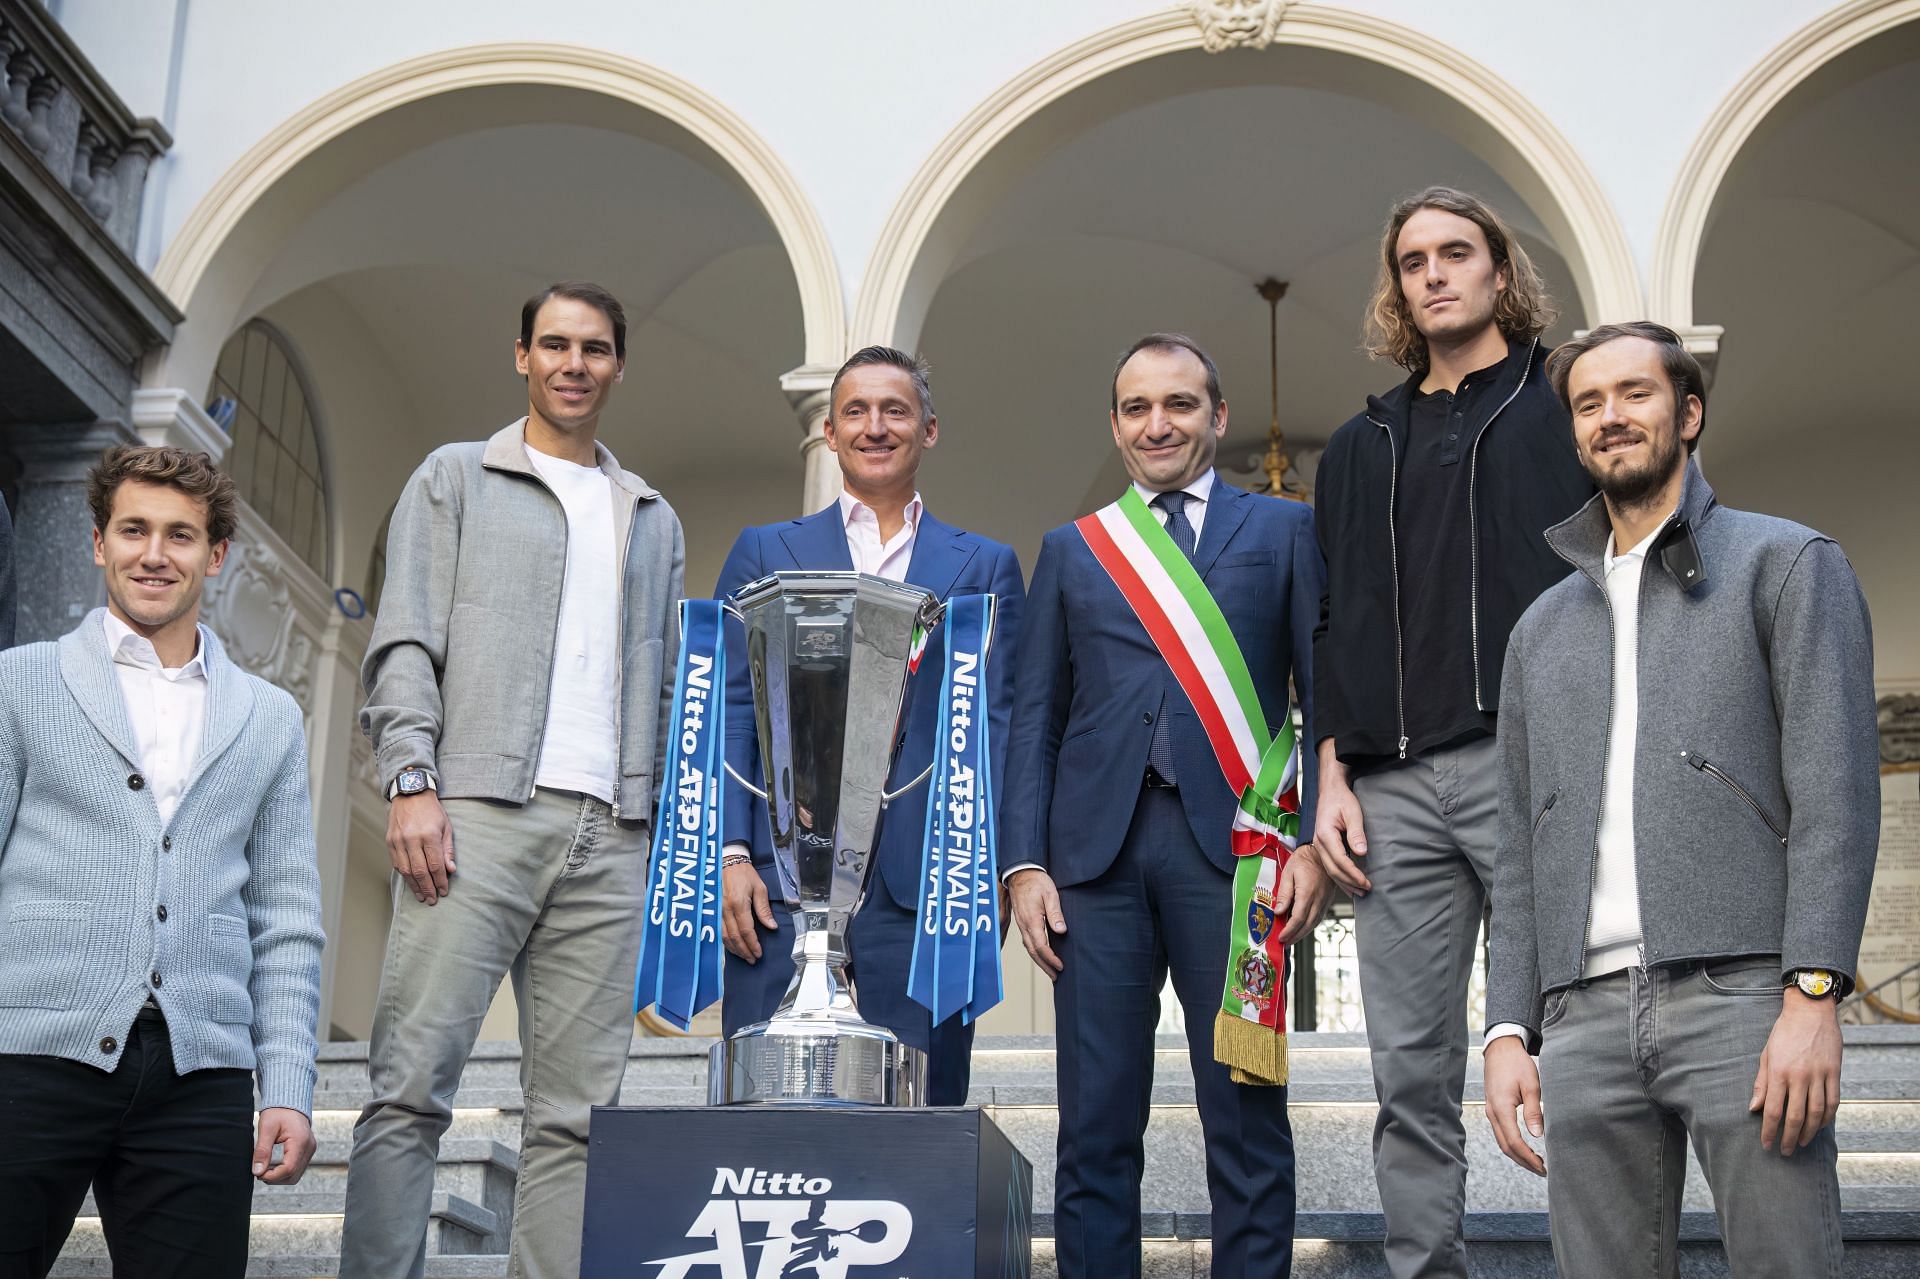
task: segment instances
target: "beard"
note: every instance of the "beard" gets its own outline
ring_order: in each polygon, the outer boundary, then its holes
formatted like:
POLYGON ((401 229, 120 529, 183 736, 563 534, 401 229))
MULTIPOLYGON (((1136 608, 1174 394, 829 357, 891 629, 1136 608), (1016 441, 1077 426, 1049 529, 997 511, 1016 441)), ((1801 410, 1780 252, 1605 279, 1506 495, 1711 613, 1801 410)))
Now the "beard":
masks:
POLYGON ((1583 458, 1590 477, 1609 503, 1618 508, 1631 509, 1643 505, 1657 496, 1684 460, 1684 448, 1677 422, 1670 421, 1664 431, 1656 433, 1651 441, 1652 451, 1645 464, 1638 467, 1618 467, 1603 469, 1590 460, 1583 458))

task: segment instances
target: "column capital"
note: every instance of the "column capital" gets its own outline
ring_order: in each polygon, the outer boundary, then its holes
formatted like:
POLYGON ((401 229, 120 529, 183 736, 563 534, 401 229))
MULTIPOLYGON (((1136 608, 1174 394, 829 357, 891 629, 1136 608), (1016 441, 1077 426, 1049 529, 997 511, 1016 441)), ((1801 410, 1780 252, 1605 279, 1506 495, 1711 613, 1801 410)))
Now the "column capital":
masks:
POLYGON ((780 379, 780 386, 800 420, 802 430, 811 434, 815 428, 815 419, 824 419, 830 405, 831 384, 838 369, 822 365, 802 365, 783 374, 780 379))
POLYGON ((13 425, 0 430, 0 448, 11 454, 20 462, 23 482, 83 482, 88 472, 106 449, 114 445, 140 442, 136 434, 120 421, 102 420, 94 422, 13 425))
POLYGON ((1711 390, 1715 379, 1720 348, 1725 331, 1723 326, 1695 324, 1683 327, 1676 330, 1685 347, 1701 365, 1707 389, 1711 390))
POLYGON ((206 452, 220 465, 231 445, 231 439, 211 418, 190 393, 178 387, 136 390, 132 402, 132 423, 142 441, 150 446, 172 446, 191 452, 206 452))

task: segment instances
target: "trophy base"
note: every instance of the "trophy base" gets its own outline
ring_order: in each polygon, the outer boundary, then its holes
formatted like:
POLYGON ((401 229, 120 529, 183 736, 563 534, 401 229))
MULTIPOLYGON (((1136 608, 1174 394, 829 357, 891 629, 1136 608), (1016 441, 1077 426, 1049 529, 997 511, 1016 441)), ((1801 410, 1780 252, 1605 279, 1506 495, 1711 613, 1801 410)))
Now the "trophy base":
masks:
POLYGON ((757 1104, 769 1105, 914 1107, 925 1104, 927 1064, 925 1052, 900 1042, 885 1029, 859 1024, 824 1024, 817 1027, 768 1022, 746 1028, 715 1044, 710 1053, 708 1101, 712 1105, 757 1104))

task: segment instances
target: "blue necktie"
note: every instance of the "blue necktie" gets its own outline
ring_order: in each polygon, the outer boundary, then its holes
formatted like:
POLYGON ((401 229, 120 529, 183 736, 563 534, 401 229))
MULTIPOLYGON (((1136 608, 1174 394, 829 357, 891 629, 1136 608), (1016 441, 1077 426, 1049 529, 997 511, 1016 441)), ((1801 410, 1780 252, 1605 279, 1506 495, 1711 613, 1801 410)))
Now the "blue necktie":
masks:
MULTIPOLYGON (((1165 527, 1175 544, 1190 561, 1194 557, 1196 546, 1196 533, 1184 510, 1190 496, 1182 491, 1159 493, 1151 504, 1166 514, 1165 527)), ((1167 730, 1167 698, 1164 692, 1155 718, 1149 749, 1148 763, 1157 774, 1168 783, 1176 783, 1177 779, 1170 736, 1167 730)))

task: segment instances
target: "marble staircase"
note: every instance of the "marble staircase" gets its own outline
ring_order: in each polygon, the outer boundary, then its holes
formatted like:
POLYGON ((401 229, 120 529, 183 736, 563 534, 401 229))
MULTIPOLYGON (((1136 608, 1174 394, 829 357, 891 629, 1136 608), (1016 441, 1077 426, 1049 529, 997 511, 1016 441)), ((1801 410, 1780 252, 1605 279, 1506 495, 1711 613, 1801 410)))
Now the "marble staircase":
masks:
MULTIPOLYGON (((1375 1109, 1363 1036, 1321 1033, 1295 1037, 1290 1107, 1296 1142, 1299 1220, 1294 1273, 1300 1279, 1386 1276, 1380 1250, 1382 1223, 1371 1171, 1370 1135, 1375 1109)), ((1848 1276, 1864 1279, 1920 1274, 1920 1027, 1848 1027, 1839 1133, 1848 1276)), ((456 1094, 454 1122, 441 1149, 428 1241, 428 1277, 504 1276, 521 1114, 517 1044, 480 1044, 456 1094)), ((365 1044, 331 1044, 322 1049, 315 1119, 319 1150, 304 1180, 296 1187, 260 1187, 255 1194, 250 1276, 335 1276, 351 1127, 367 1093, 365 1044)), ((1200 1131, 1183 1040, 1168 1036, 1159 1042, 1143 1189, 1146 1275, 1206 1276, 1211 1246, 1200 1131)), ((1469 1260, 1474 1274, 1506 1279, 1554 1274, 1547 1241, 1544 1184, 1501 1157, 1481 1113, 1477 1054, 1468 1070, 1469 1260)), ((1035 1164, 1036 1279, 1053 1276, 1051 1209, 1055 1114, 1051 1040, 1002 1037, 977 1041, 971 1102, 981 1105, 1035 1164)), ((706 1040, 635 1039, 621 1100, 625 1104, 696 1104, 704 1100, 706 1040)), ((1727 1274, 1706 1186, 1694 1167, 1685 1192, 1683 1271, 1692 1277, 1727 1274)), ((112 1273, 90 1200, 53 1275, 106 1276, 112 1273)))

